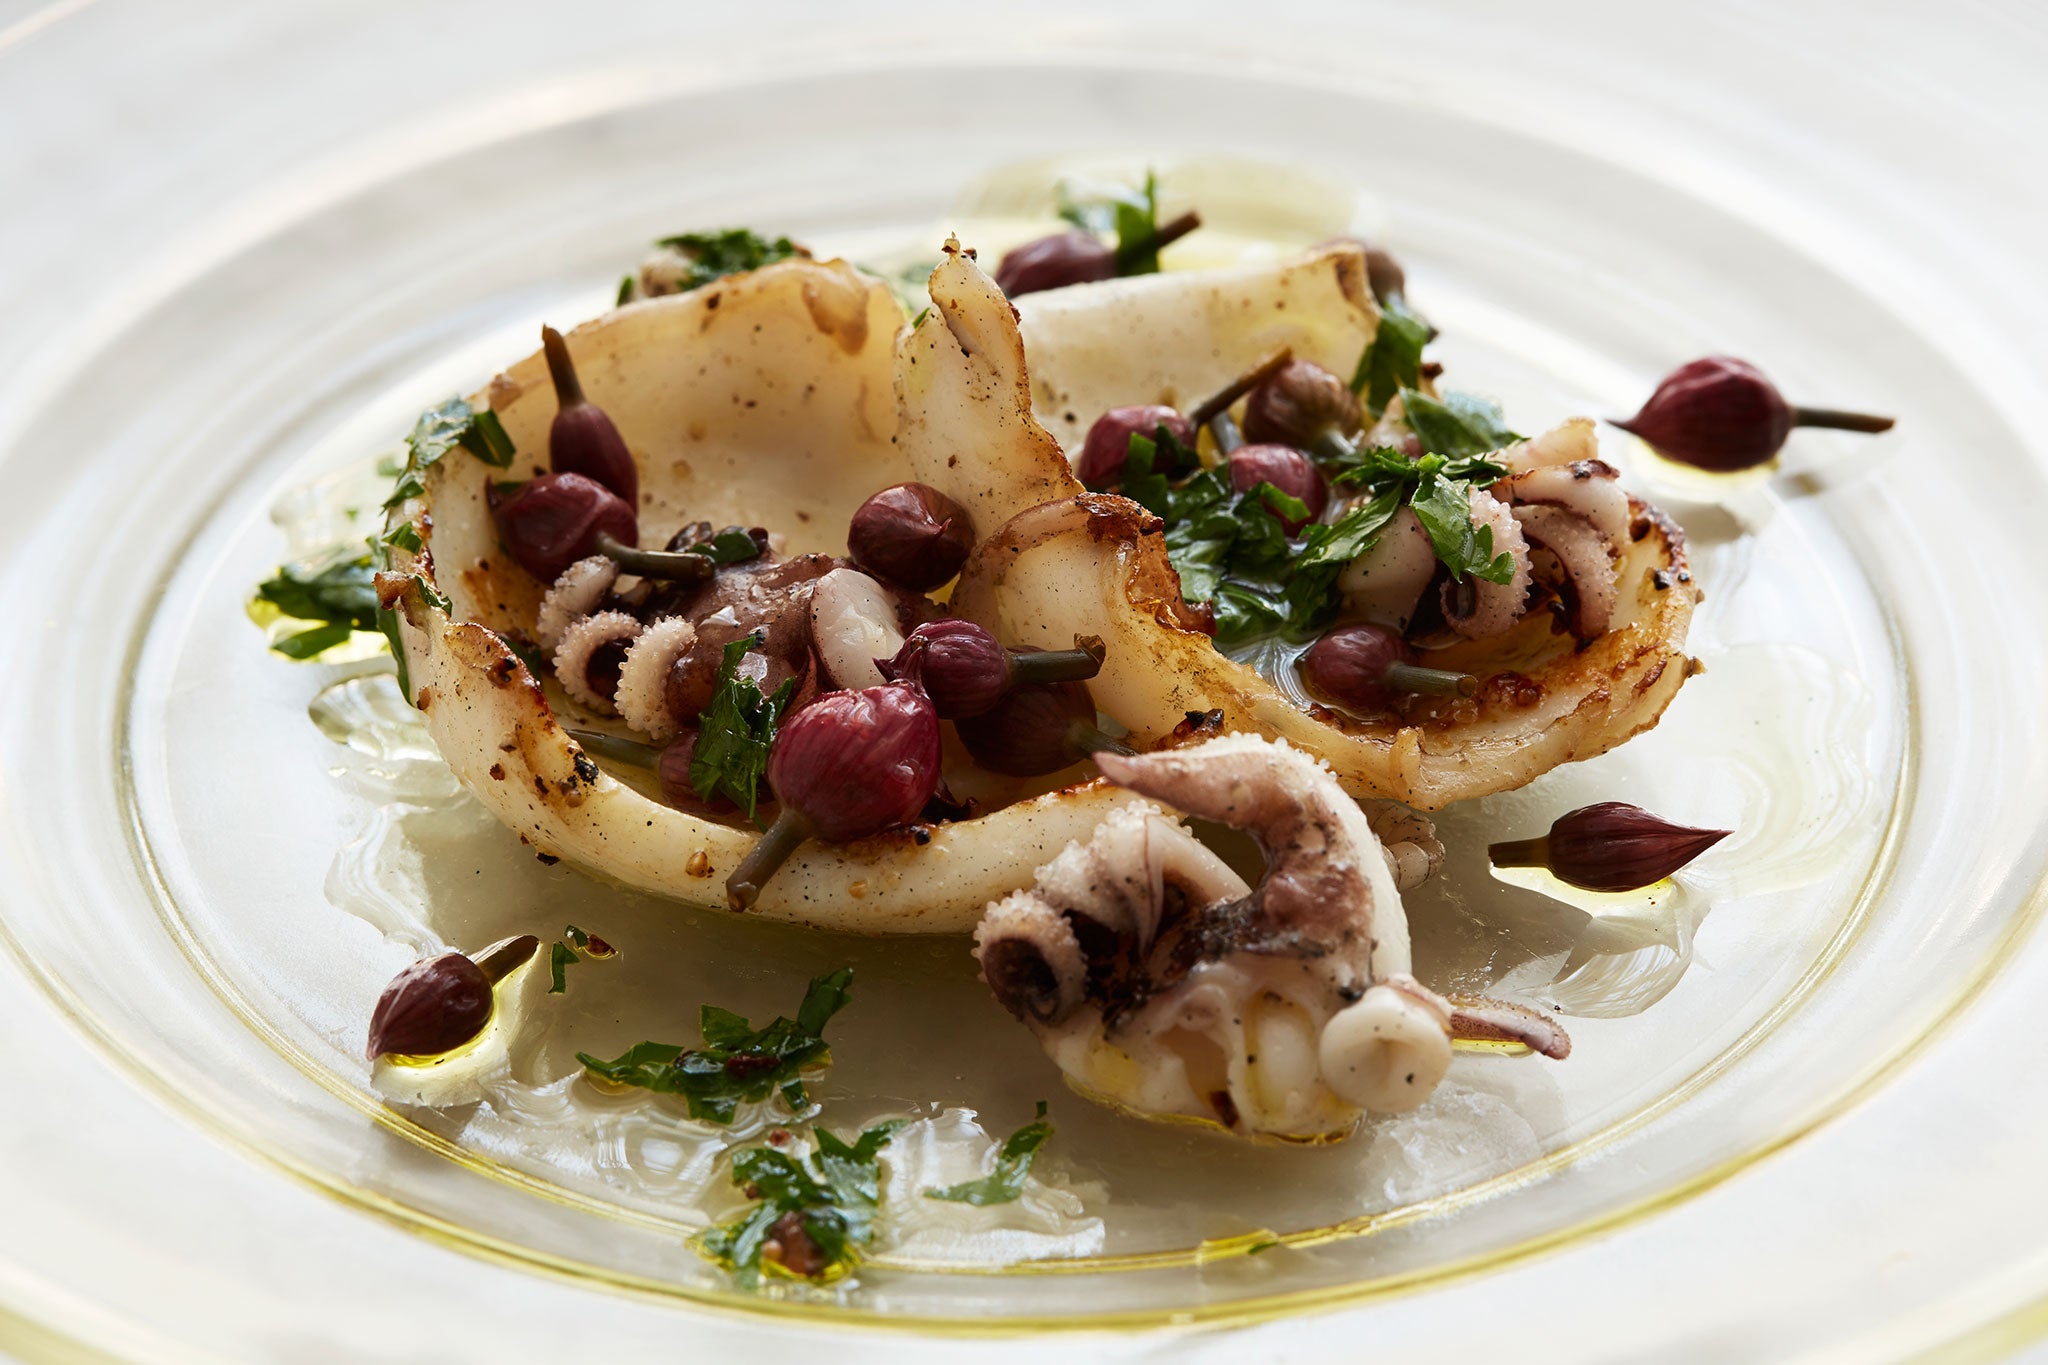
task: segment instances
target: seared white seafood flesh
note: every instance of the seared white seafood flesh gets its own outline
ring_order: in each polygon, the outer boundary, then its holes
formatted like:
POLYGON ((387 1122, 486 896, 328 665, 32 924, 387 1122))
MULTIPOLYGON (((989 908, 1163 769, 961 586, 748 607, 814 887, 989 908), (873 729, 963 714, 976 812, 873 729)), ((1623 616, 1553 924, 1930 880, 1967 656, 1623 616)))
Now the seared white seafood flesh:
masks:
POLYGON ((1033 886, 991 904, 977 934, 977 955, 997 999, 1038 1033, 1052 1058, 1078 1087, 1143 1114, 1203 1119, 1240 1133, 1310 1140, 1346 1135, 1363 1112, 1403 1113, 1424 1101, 1449 1066, 1451 1006, 1410 977, 1407 923, 1388 860, 1364 813, 1317 761, 1283 743, 1235 734, 1190 748, 1129 757, 1101 754, 1097 760, 1112 781, 1189 813, 1252 832, 1269 853, 1268 873, 1254 890, 1170 815, 1155 807, 1125 807, 1040 870, 1033 886))

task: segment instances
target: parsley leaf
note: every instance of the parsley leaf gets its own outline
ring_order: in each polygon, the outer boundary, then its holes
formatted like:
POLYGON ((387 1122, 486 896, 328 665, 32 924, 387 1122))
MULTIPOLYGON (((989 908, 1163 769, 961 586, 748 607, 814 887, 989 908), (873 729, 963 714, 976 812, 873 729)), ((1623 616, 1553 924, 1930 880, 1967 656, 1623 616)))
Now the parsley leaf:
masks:
POLYGON ((1512 578, 1513 560, 1509 554, 1494 555, 1491 527, 1475 527, 1471 518, 1469 492, 1473 483, 1447 475, 1440 457, 1430 456, 1417 463, 1426 467, 1410 502, 1439 559, 1457 582, 1469 575, 1502 585, 1512 578))
POLYGON ((778 1091, 793 1110, 809 1104, 800 1074, 805 1068, 829 1065, 829 1051, 822 1035, 827 1022, 849 1001, 852 968, 846 968, 811 981, 795 1020, 780 1016, 763 1028, 754 1030, 746 1018, 713 1005, 700 1008, 700 1030, 706 1046, 694 1049, 643 1040, 610 1062, 580 1052, 577 1059, 593 1074, 613 1082, 686 1098, 690 1117, 727 1125, 734 1119, 740 1101, 759 1102, 778 1091))
POLYGON ((708 801, 721 791, 744 809, 750 819, 754 817, 760 784, 783 712, 794 694, 797 679, 789 678, 772 695, 764 698, 754 680, 737 674, 738 665, 748 651, 764 642, 765 635, 758 632, 726 644, 712 701, 701 714, 699 734, 690 769, 691 785, 702 799, 708 801))
POLYGON ((1402 488, 1387 488, 1333 522, 1309 526, 1287 587, 1288 632, 1297 636, 1321 630, 1333 612, 1333 587, 1347 565, 1371 547, 1402 506, 1402 488))
POLYGON ((709 538, 697 541, 686 546, 686 552, 703 555, 722 565, 747 561, 759 557, 763 552, 763 547, 742 527, 736 525, 725 528, 709 538))
POLYGON ((423 413, 406 439, 407 460, 399 472, 397 484, 382 506, 388 510, 425 493, 424 472, 458 446, 493 468, 509 468, 516 454, 515 447, 495 412, 488 409, 476 410, 466 399, 456 396, 423 413))
POLYGON ((753 1285, 765 1273, 824 1282, 840 1278, 858 1262, 862 1248, 872 1237, 874 1217, 880 1201, 880 1154, 907 1121, 894 1120, 866 1129, 850 1144, 822 1127, 813 1129, 816 1152, 801 1155, 764 1147, 747 1148, 733 1155, 732 1180, 760 1202, 743 1216, 700 1234, 693 1242, 700 1253, 728 1269, 742 1285, 753 1285), (778 1252, 767 1253, 772 1239, 778 1252))
POLYGON ((1055 191, 1059 217, 1090 233, 1115 236, 1115 268, 1119 277, 1159 272, 1156 174, 1148 171, 1142 189, 1110 184, 1083 184, 1063 180, 1055 191))
POLYGON ((516 452, 496 413, 487 408, 479 411, 459 395, 422 414, 407 438, 408 467, 417 473, 434 464, 459 445, 493 468, 509 468, 516 452))
POLYGON ((1284 626, 1289 620, 1288 587, 1292 549, 1282 517, 1307 515, 1303 504, 1264 482, 1240 496, 1231 489, 1225 468, 1203 470, 1174 490, 1168 500, 1166 542, 1169 558, 1180 575, 1185 600, 1208 603, 1214 614, 1219 642, 1229 644, 1284 626))
POLYGON ((769 240, 744 227, 722 230, 686 233, 659 239, 656 245, 672 249, 687 260, 688 268, 674 286, 677 292, 691 290, 729 275, 754 270, 779 261, 810 254, 786 236, 769 240))
POLYGON ((1351 387, 1360 394, 1372 415, 1379 416, 1398 392, 1413 390, 1420 381, 1421 356, 1430 334, 1429 324, 1408 310, 1398 298, 1389 298, 1382 306, 1382 315, 1375 337, 1362 354, 1351 387))
POLYGON ((582 960, 566 942, 557 941, 552 946, 550 966, 551 972, 551 982, 548 994, 563 994, 566 989, 566 967, 579 964, 582 960))
POLYGON ((1505 426, 1499 404, 1469 393, 1449 392, 1440 401, 1409 387, 1401 391, 1404 418, 1427 452, 1452 457, 1482 455, 1497 451, 1522 438, 1505 426))
POLYGON ((1036 1118, 1011 1134, 998 1152, 994 1170, 981 1179, 923 1191, 925 1198, 981 1206, 1011 1202, 1019 1197, 1038 1150, 1053 1135, 1052 1125, 1046 1120, 1047 1104, 1041 1100, 1036 1107, 1036 1118))
POLYGON ((257 588, 256 600, 273 605, 281 616, 314 624, 310 628, 274 641, 269 648, 293 659, 306 660, 347 641, 354 631, 379 630, 378 609, 372 556, 368 553, 347 557, 338 556, 316 567, 284 566, 257 588))
POLYGON ((1182 443, 1166 425, 1160 424, 1151 438, 1133 432, 1129 439, 1119 491, 1161 517, 1169 514, 1172 489, 1171 481, 1202 468, 1194 449, 1182 443))
POLYGON ((551 977, 550 994, 562 994, 566 988, 566 969, 585 960, 600 960, 616 956, 616 949, 602 939, 591 935, 572 924, 565 927, 565 939, 552 944, 550 967, 551 977))

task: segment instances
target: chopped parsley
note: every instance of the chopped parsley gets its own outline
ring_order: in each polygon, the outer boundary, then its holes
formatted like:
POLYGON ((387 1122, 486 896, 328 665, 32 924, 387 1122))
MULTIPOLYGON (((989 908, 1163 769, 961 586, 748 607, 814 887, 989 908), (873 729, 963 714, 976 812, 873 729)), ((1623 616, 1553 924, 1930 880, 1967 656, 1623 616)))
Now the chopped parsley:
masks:
POLYGON ((269 604, 283 617, 311 623, 308 628, 273 641, 269 648, 292 659, 307 660, 348 641, 355 631, 377 631, 379 627, 372 555, 337 556, 315 567, 285 565, 257 588, 256 601, 269 604))
POLYGON ((925 1198, 981 1206, 1011 1202, 1018 1198, 1040 1147, 1052 1136, 1053 1128, 1046 1119, 1047 1105, 1042 1101, 1037 1103, 1035 1119, 1012 1133, 998 1152, 994 1170, 983 1179, 923 1191, 925 1198))
POLYGON ((753 270, 793 257, 808 256, 808 251, 785 236, 770 240, 744 227, 722 230, 686 233, 659 239, 656 245, 673 250, 687 260, 687 268, 676 284, 677 292, 689 291, 729 275, 753 270))
POLYGON ((1414 390, 1420 382, 1421 356, 1431 331, 1428 323, 1408 310, 1397 297, 1386 300, 1375 337, 1362 354, 1351 384, 1373 416, 1378 418, 1397 394, 1414 390))
POLYGON ((1492 453, 1523 438, 1505 426, 1499 404, 1469 393, 1449 392, 1440 400, 1408 387, 1401 392, 1404 418, 1427 452, 1450 457, 1470 457, 1492 453))
POLYGON ((764 1273, 825 1283, 841 1277, 856 1265, 872 1234, 881 1189, 881 1153, 907 1121, 893 1120, 866 1129, 850 1144, 823 1127, 813 1128, 815 1152, 793 1153, 766 1146, 743 1149, 732 1157, 732 1181, 759 1203, 739 1218, 698 1235, 693 1244, 702 1254, 729 1270, 742 1285, 754 1285, 764 1273))
POLYGON ((710 705, 701 713, 699 734, 690 769, 690 782, 700 798, 708 802, 721 792, 754 817, 771 747, 783 714, 795 692, 796 678, 787 679, 772 695, 764 697, 755 681, 738 673, 739 664, 749 650, 759 646, 766 636, 758 632, 725 645, 716 687, 710 705))
POLYGON ((424 472, 458 446, 493 468, 509 468, 515 456, 515 447, 496 413, 487 408, 479 410, 458 395, 423 413, 406 439, 407 459, 399 472, 397 484, 384 506, 387 510, 424 493, 424 472))
POLYGON ((1081 185, 1065 180, 1056 188, 1058 215, 1077 227, 1100 236, 1114 236, 1116 273, 1125 276, 1159 272, 1159 226, 1156 176, 1148 170, 1142 189, 1112 184, 1081 185))
POLYGON ((563 994, 566 989, 566 969, 570 966, 579 964, 582 960, 566 942, 558 941, 552 945, 550 965, 551 975, 549 994, 563 994))
POLYGON ((759 1102, 778 1092, 791 1110, 801 1110, 810 1103, 800 1073, 829 1064, 830 1053, 822 1035, 827 1022, 849 1001, 851 967, 811 980, 795 1020, 781 1016, 761 1029, 754 1029, 746 1018, 712 1005, 700 1007, 700 1029, 705 1046, 694 1048, 644 1041, 609 1062, 580 1052, 577 1058, 591 1074, 616 1083, 686 1098, 690 1117, 721 1124, 731 1123, 741 1102, 759 1102))
POLYGON ((1469 491, 1505 476, 1506 468, 1480 457, 1517 438, 1500 424, 1497 407, 1457 393, 1440 402, 1411 389, 1402 389, 1403 409, 1423 412, 1422 440, 1453 444, 1455 454, 1431 453, 1416 461, 1389 447, 1347 452, 1322 462, 1334 489, 1363 491, 1368 497, 1333 521, 1308 524, 1295 539, 1284 528, 1306 516, 1306 506, 1267 483, 1239 495, 1230 486, 1226 467, 1205 469, 1162 427, 1153 438, 1132 436, 1121 491, 1166 520, 1165 544, 1188 602, 1206 604, 1213 614, 1218 644, 1227 647, 1273 632, 1300 639, 1325 628, 1337 609, 1335 583, 1346 566, 1369 548, 1404 505, 1413 508, 1439 559, 1459 582, 1470 576, 1504 584, 1512 575, 1512 557, 1494 553, 1491 529, 1471 524, 1469 491))
POLYGON ((742 526, 730 526, 707 538, 684 546, 686 552, 702 555, 721 565, 743 562, 759 557, 763 552, 762 546, 742 526))
POLYGON ((553 944, 551 954, 551 983, 548 994, 562 994, 566 989, 566 969, 583 961, 587 957, 592 960, 603 960, 617 955, 616 949, 601 938, 589 934, 572 924, 565 927, 565 938, 553 944))

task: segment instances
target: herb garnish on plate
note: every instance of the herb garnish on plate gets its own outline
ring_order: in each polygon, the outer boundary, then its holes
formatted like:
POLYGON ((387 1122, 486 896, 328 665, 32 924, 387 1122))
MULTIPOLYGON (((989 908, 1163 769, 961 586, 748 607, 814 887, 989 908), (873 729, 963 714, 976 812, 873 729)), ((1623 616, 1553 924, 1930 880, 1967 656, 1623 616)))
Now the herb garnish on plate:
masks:
POLYGON ((999 1150, 994 1170, 985 1178, 923 1191, 925 1198, 981 1206, 1012 1202, 1019 1198, 1038 1151, 1054 1132, 1046 1118, 1047 1104, 1041 1100, 1037 1104, 1035 1118, 1011 1134, 999 1150))
POLYGON ((880 1200, 880 1153, 908 1120, 891 1120, 865 1130, 850 1144, 821 1126, 812 1130, 816 1151, 799 1155, 767 1146, 743 1149, 732 1157, 732 1180, 760 1203, 739 1218, 698 1235, 694 1243, 701 1253, 723 1266, 745 1287, 757 1283, 763 1272, 822 1282, 840 1278, 858 1262, 863 1247, 872 1237, 874 1219, 880 1200))
POLYGON ((754 680, 738 673, 739 664, 749 650, 762 644, 766 636, 759 632, 726 644, 711 704, 702 713, 697 743, 690 765, 690 782, 700 798, 708 802, 722 792, 753 818, 757 807, 760 786, 778 726, 798 684, 794 677, 787 679, 771 694, 764 697, 754 680))
POLYGON ((802 1110, 809 1102, 800 1072, 829 1064, 830 1054, 822 1034, 827 1023, 849 1000, 852 971, 850 967, 811 980, 795 1019, 781 1016, 758 1030, 743 1016, 709 1004, 700 1009, 700 1028, 705 1045, 696 1049, 644 1040, 610 1062, 579 1052, 578 1059, 591 1074, 615 1083, 685 1097, 690 1117, 721 1124, 731 1123, 741 1102, 759 1102, 777 1092, 793 1110, 802 1110))

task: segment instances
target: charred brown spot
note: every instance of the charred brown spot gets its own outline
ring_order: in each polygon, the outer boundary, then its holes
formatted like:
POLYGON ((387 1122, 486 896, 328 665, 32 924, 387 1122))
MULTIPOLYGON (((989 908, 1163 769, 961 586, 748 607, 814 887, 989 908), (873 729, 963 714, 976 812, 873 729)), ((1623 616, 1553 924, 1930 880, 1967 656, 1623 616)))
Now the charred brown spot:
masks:
POLYGON ((1483 705, 1520 708, 1525 708, 1538 704, 1544 697, 1544 687, 1520 672, 1506 670, 1488 677, 1482 683, 1478 698, 1483 705))
POLYGON ((1237 1127, 1239 1122, 1239 1112, 1232 1097, 1227 1089, 1217 1089, 1208 1096, 1211 1107, 1220 1122, 1233 1129, 1237 1127))
POLYGON ((1171 749, 1203 742, 1221 733, 1224 726, 1225 714, 1221 708, 1204 711, 1186 711, 1182 721, 1176 725, 1173 731, 1156 745, 1155 749, 1171 749))
POLYGON ((506 771, 501 763, 493 763, 488 770, 490 777, 495 780, 502 781, 506 779, 506 771))

